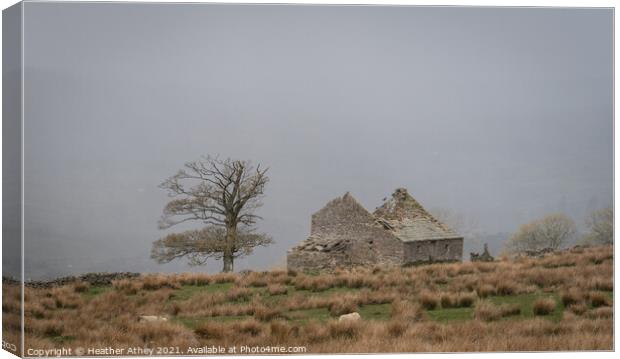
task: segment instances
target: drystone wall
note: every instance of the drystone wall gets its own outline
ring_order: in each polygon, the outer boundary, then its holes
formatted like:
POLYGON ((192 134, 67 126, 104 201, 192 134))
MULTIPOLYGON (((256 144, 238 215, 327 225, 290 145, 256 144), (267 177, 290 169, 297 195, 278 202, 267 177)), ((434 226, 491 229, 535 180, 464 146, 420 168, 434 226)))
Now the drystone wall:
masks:
POLYGON ((463 242, 463 238, 457 238, 455 239, 444 239, 426 240, 410 242, 405 243, 404 258, 405 264, 418 263, 448 262, 453 261, 462 261, 463 242))
MULTIPOLYGON (((23 284, 28 287, 39 288, 47 288, 61 286, 78 282, 85 282, 95 286, 110 285, 115 280, 134 278, 140 276, 140 273, 126 272, 115 272, 113 273, 103 272, 101 273, 89 273, 77 276, 68 276, 49 280, 33 281, 27 281, 23 284)), ((20 281, 13 278, 5 277, 2 278, 3 284, 16 285, 20 283, 20 281)))

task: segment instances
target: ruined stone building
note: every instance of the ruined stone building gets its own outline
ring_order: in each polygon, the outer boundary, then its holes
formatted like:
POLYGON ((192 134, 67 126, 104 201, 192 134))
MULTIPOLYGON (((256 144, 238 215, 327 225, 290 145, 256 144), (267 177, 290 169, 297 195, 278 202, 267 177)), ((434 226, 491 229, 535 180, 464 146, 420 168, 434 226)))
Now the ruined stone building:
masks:
POLYGON ((310 236, 287 253, 287 265, 289 269, 300 270, 318 270, 373 265, 404 265, 429 262, 462 261, 463 237, 436 219, 421 206, 403 187, 395 191, 390 199, 372 213, 368 211, 348 193, 331 201, 319 211, 312 215, 310 236))

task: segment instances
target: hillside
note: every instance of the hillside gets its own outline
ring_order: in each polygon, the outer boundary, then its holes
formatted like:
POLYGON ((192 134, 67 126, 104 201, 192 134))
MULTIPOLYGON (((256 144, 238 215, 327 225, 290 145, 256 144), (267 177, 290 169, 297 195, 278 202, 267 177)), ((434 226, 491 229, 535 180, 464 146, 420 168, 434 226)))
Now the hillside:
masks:
MULTIPOLYGON (((92 349, 108 347, 123 349, 123 355, 139 354, 127 349, 167 347, 166 351, 152 354, 200 354, 219 346, 251 351, 253 347, 282 346, 285 351, 316 353, 511 351, 582 350, 613 350, 613 246, 584 248, 579 247, 538 258, 505 259, 489 263, 471 263, 437 264, 406 268, 370 268, 324 274, 278 271, 241 274, 213 274, 144 275, 136 278, 114 280, 111 285, 91 285, 85 282, 77 282, 50 288, 25 288, 26 348, 44 349, 66 347, 92 349), (362 320, 338 322, 339 315, 357 311, 362 320), (156 318, 151 321, 138 320, 143 315, 166 317, 165 322, 156 318)), ((10 331, 20 327, 18 307, 6 301, 3 305, 5 339, 12 339, 10 331)), ((18 299, 18 286, 3 283, 6 298, 18 299)))

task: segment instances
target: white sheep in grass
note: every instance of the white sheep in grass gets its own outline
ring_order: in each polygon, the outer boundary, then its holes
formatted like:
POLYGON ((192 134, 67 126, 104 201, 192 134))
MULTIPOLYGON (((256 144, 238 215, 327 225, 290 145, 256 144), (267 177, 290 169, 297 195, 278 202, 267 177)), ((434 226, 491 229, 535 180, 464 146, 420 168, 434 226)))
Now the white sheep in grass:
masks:
POLYGON ((361 317, 359 313, 355 312, 347 314, 345 314, 340 316, 338 320, 339 321, 357 321, 361 319, 361 317))

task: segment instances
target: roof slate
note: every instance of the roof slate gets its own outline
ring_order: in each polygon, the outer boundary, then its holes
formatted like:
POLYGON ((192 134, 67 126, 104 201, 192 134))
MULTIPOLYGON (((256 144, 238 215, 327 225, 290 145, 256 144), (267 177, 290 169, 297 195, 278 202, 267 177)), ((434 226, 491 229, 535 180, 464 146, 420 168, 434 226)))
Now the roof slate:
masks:
POLYGON ((463 237, 447 226, 436 219, 429 213, 412 197, 408 194, 407 190, 403 188, 399 188, 393 193, 391 198, 380 207, 375 210, 374 215, 378 218, 378 222, 393 233, 404 242, 420 241, 425 240, 450 239, 463 238, 463 237))

